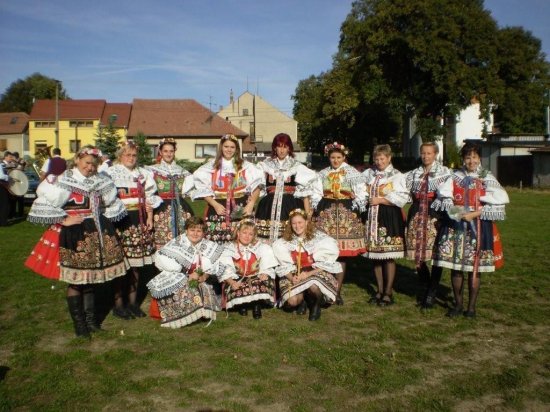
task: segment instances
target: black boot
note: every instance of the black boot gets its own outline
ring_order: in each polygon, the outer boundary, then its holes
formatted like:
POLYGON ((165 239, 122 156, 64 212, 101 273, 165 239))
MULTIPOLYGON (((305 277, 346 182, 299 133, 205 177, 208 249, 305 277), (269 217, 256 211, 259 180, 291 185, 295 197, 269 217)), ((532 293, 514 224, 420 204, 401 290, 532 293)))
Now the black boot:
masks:
POLYGON ((303 299, 301 303, 296 307, 296 314, 300 315, 304 315, 306 313, 307 309, 307 304, 305 299, 303 299))
POLYGON ((76 336, 81 337, 90 338, 90 333, 87 327, 84 313, 82 305, 82 296, 78 295, 79 296, 68 296, 67 301, 69 312, 73 321, 76 336))
POLYGON ((307 318, 311 321, 314 321, 319 319, 321 315, 321 296, 314 295, 309 299, 311 299, 311 303, 309 309, 310 309, 309 314, 309 318, 307 318))
POLYGON ((127 308, 127 309, 134 317, 139 318, 145 317, 147 316, 141 309, 139 305, 135 304, 129 304, 127 308))
POLYGON ((427 290, 425 299, 424 300, 422 304, 422 309, 432 309, 435 303, 437 289, 431 288, 427 290))
POLYGON ((253 307, 253 312, 252 310, 253 316, 253 318, 257 320, 258 319, 262 318, 262 316, 261 307, 259 303, 255 303, 253 307))
POLYGON ((102 330, 97 320, 95 312, 95 297, 93 291, 83 294, 83 306, 85 317, 85 322, 88 330, 92 333, 98 332, 102 330))
POLYGON ((248 314, 248 312, 246 304, 241 304, 238 309, 238 313, 242 316, 247 316, 248 314))

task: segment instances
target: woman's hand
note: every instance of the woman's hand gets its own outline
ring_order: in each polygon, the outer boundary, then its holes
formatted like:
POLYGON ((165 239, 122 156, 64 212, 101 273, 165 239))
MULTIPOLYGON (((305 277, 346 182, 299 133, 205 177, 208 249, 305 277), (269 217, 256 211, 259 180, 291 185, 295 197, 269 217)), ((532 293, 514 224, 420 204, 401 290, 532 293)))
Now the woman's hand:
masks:
POLYGON ((151 231, 153 228, 153 216, 152 212, 151 214, 148 213, 146 225, 146 229, 149 231, 151 231))
POLYGON ((371 197, 373 198, 369 198, 369 204, 373 206, 381 204, 381 199, 383 198, 375 197, 371 197))
POLYGON ((61 223, 61 225, 65 226, 69 226, 81 224, 84 220, 85 219, 81 216, 67 216, 61 223))
POLYGON ((225 215, 226 213, 226 208, 222 205, 216 202, 216 204, 212 206, 216 212, 216 214, 221 215, 225 215))
POLYGON ((200 279, 200 275, 196 272, 193 272, 188 276, 190 280, 198 280, 200 279))
POLYGON ((200 275, 198 279, 199 282, 202 283, 206 281, 209 277, 209 275, 205 273, 201 275, 200 275))
POLYGON ((260 274, 259 277, 260 280, 263 281, 267 281, 268 279, 268 275, 264 274, 260 274))
POLYGON ((146 212, 149 216, 149 214, 153 214, 153 209, 152 205, 148 202, 146 202, 146 212))
POLYGON ((244 212, 244 216, 252 216, 253 214, 254 203, 250 202, 244 207, 243 214, 244 212))
POLYGON ((471 222, 472 221, 479 216, 480 216, 481 212, 479 211, 474 211, 470 212, 467 212, 463 214, 462 214, 461 218, 467 222, 471 222))
POLYGON ((235 290, 240 288, 242 284, 241 281, 237 281, 233 279, 232 279, 228 281, 229 285, 231 288, 231 289, 235 290))

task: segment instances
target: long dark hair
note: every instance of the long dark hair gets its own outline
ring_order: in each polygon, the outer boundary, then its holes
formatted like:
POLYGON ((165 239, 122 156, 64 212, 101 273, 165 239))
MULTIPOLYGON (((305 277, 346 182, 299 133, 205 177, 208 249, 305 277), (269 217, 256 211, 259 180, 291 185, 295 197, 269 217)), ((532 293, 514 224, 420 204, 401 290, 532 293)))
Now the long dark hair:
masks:
POLYGON ((217 170, 221 167, 221 160, 223 156, 222 149, 222 144, 228 140, 233 142, 236 146, 236 150, 233 158, 235 166, 237 172, 241 170, 243 162, 240 151, 240 145, 237 137, 231 134, 227 134, 222 136, 218 144, 217 153, 214 162, 214 169, 217 170))

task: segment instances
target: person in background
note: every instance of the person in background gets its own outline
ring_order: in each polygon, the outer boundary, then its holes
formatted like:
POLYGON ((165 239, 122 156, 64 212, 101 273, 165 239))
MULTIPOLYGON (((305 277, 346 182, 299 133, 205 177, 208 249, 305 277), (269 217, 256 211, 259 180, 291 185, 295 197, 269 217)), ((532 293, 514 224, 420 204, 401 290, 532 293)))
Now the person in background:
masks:
POLYGON ((10 207, 11 195, 8 190, 9 179, 8 172, 7 164, 3 159, 0 163, 0 226, 7 226, 10 213, 10 207))
POLYGON ((481 273, 493 272, 503 256, 495 246, 499 241, 499 235, 494 221, 505 220, 505 205, 509 203, 509 197, 504 189, 490 172, 481 166, 481 146, 475 143, 466 143, 461 150, 463 168, 454 171, 452 177, 454 206, 443 216, 433 258, 433 266, 451 269, 451 279, 455 302, 453 307, 447 313, 448 317, 464 316, 473 319, 476 315, 476 304, 480 286, 481 273), (467 310, 464 311, 463 297, 464 283, 464 272, 468 272, 468 282, 469 300, 467 310))
POLYGON ((238 222, 246 216, 253 216, 253 211, 255 204, 264 185, 263 173, 255 165, 242 159, 238 138, 230 133, 221 137, 218 147, 216 158, 199 167, 194 173, 195 185, 196 189, 193 194, 193 199, 204 199, 207 204, 205 212, 205 217, 207 228, 206 238, 219 243, 226 243, 231 242, 233 232, 238 222))
POLYGON ((364 171, 367 188, 368 214, 365 230, 366 236, 366 247, 367 251, 363 256, 373 260, 374 273, 377 285, 377 293, 369 299, 369 303, 381 306, 388 306, 394 304, 393 293, 393 287, 396 271, 395 259, 404 257, 404 239, 405 225, 403 213, 401 208, 407 203, 409 197, 402 174, 391 165, 392 152, 389 144, 375 146, 372 154, 374 166, 364 171))
POLYGON ((420 146, 421 166, 407 173, 405 177, 407 190, 412 198, 412 205, 408 212, 406 232, 406 243, 407 257, 414 261, 419 278, 421 291, 419 295, 419 302, 422 309, 431 309, 434 305, 443 269, 434 265, 430 271, 427 264, 431 260, 437 234, 439 220, 441 213, 447 210, 453 205, 452 198, 452 180, 450 170, 435 159, 439 151, 437 144, 433 142, 426 142, 420 146))
POLYGON ((273 243, 273 251, 279 263, 277 274, 280 278, 281 305, 290 308, 296 308, 297 314, 306 314, 306 304, 309 308, 309 320, 314 321, 320 319, 323 300, 329 303, 335 302, 338 287, 335 275, 342 272, 341 264, 337 260, 339 253, 338 245, 335 239, 316 229, 313 223, 309 222, 306 212, 301 209, 295 209, 289 213, 289 219, 282 237, 273 243))
POLYGON ((54 148, 52 151, 52 157, 45 160, 40 172, 40 181, 44 180, 44 179, 50 175, 54 175, 57 176, 62 174, 67 168, 67 161, 61 157, 61 150, 58 148, 54 148))
POLYGON ((257 239, 257 230, 253 219, 243 219, 238 223, 234 237, 234 241, 225 246, 224 254, 231 263, 219 280, 224 284, 223 289, 226 309, 237 307, 240 315, 246 316, 248 307, 252 307, 253 319, 260 319, 262 315, 261 306, 267 301, 271 306, 275 304, 275 268, 278 264, 271 247, 257 239))
POLYGON ((112 161, 107 154, 103 154, 101 158, 101 162, 99 166, 98 167, 98 173, 105 173, 112 165, 112 161))
POLYGON ((48 245, 43 241, 39 242, 25 264, 40 275, 50 278, 57 277, 68 284, 67 293, 67 303, 77 337, 89 337, 91 333, 101 330, 96 317, 93 285, 107 282, 125 275, 128 266, 113 226, 112 222, 122 219, 127 213, 123 203, 117 196, 117 191, 111 179, 97 173, 97 169, 101 153, 96 147, 84 146, 74 157, 74 168, 67 170, 59 177, 51 175, 40 184, 37 190, 37 198, 33 203, 27 219, 32 223, 52 225, 43 238, 47 241, 48 245), (60 269, 56 274, 54 268, 60 269))
POLYGON ((341 293, 341 289, 345 276, 347 259, 365 253, 364 225, 361 219, 361 214, 365 212, 366 202, 366 189, 364 176, 345 162, 349 151, 344 145, 336 142, 325 145, 325 154, 329 158, 330 166, 320 171, 318 175, 318 180, 312 196, 313 220, 317 228, 337 240, 339 249, 339 260, 342 266, 342 272, 336 275, 338 286, 338 292, 335 304, 341 305, 344 303, 341 293))

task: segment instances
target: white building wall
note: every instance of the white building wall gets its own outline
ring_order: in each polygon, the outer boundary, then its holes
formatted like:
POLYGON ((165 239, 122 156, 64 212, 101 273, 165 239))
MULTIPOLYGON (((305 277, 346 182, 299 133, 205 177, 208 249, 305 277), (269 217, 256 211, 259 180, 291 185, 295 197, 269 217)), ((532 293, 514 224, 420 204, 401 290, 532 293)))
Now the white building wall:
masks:
MULTIPOLYGON (((456 138, 455 142, 458 147, 461 147, 466 139, 482 139, 484 124, 484 120, 480 118, 480 103, 475 102, 460 112, 460 113, 456 118, 456 138)), ((491 131, 493 127, 493 117, 491 114, 486 130, 491 131)))

